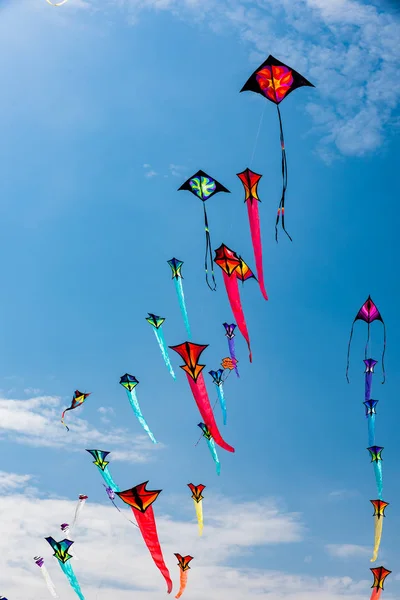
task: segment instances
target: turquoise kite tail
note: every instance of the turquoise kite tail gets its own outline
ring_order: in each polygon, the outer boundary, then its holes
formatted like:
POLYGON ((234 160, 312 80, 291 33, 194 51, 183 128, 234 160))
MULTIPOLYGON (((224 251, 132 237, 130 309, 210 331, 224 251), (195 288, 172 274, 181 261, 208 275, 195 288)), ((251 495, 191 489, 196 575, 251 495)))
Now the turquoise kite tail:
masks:
POLYGON ((116 483, 114 481, 108 469, 107 465, 104 470, 103 470, 99 468, 99 470, 102 476, 108 487, 112 489, 115 492, 119 492, 120 490, 116 483))
POLYGON ((381 462, 383 461, 377 461, 373 463, 374 467, 376 482, 378 493, 378 497, 381 501, 382 500, 383 488, 383 482, 382 467, 381 462))
POLYGON ((159 329, 153 328, 153 330, 157 339, 163 358, 166 365, 169 370, 170 373, 174 380, 176 379, 175 373, 174 373, 172 365, 169 358, 168 351, 163 334, 162 330, 160 327, 159 329))
POLYGON ((375 414, 374 414, 367 416, 368 420, 368 434, 369 446, 371 447, 375 445, 375 414))
POLYGON ((226 425, 227 421, 227 412, 226 405, 222 383, 219 385, 217 385, 217 389, 219 401, 223 416, 223 424, 226 425))
POLYGON ((153 434, 149 428, 142 414, 137 398, 134 388, 132 391, 126 390, 130 403, 135 414, 140 423, 149 436, 152 442, 156 444, 157 442, 153 434))
POLYGON ((71 565, 69 561, 65 563, 63 563, 59 562, 60 565, 63 571, 68 579, 71 586, 74 590, 80 599, 81 600, 85 600, 85 598, 82 592, 79 584, 76 577, 71 565))
POLYGON ((213 439, 207 439, 207 443, 214 461, 215 462, 217 475, 220 475, 220 468, 221 468, 216 448, 215 443, 213 439))
POLYGON ((181 277, 174 279, 175 283, 176 291, 178 296, 181 312, 183 317, 186 330, 190 341, 192 337, 190 327, 185 301, 182 283, 181 277))

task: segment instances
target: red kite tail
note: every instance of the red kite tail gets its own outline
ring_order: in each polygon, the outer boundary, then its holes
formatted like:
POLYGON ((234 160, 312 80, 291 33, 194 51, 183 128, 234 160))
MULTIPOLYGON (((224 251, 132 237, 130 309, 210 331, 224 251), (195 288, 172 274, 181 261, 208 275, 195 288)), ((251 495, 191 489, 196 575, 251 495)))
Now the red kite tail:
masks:
POLYGON ((268 300, 268 296, 265 287, 263 270, 262 247, 258 206, 258 201, 252 201, 248 200, 247 205, 249 222, 254 253, 260 290, 265 300, 268 300))
POLYGON ((180 576, 180 588, 176 596, 174 597, 178 600, 181 596, 186 587, 187 583, 188 572, 186 571, 182 571, 181 569, 180 576))
POLYGON ((370 600, 379 600, 379 599, 381 595, 381 589, 374 588, 371 595, 370 600))
POLYGON ((65 413, 70 410, 72 409, 70 408, 68 408, 64 410, 61 417, 61 423, 66 427, 67 431, 69 431, 69 427, 65 424, 64 419, 65 413))
POLYGON ((241 303, 236 273, 232 273, 229 277, 225 271, 223 271, 223 275, 226 289, 230 305, 237 324, 239 329, 247 343, 249 351, 249 359, 252 363, 252 355, 248 331, 241 303))
POLYGON ((165 564, 158 537, 154 514, 152 506, 149 506, 144 513, 141 512, 131 507, 134 514, 145 543, 155 564, 163 576, 167 584, 167 589, 168 593, 171 593, 173 586, 167 566, 165 564))
POLYGON ((215 441, 221 448, 230 452, 235 452, 234 448, 226 443, 223 439, 218 429, 207 392, 207 391, 203 375, 201 372, 196 383, 187 373, 187 378, 193 395, 203 420, 215 441))

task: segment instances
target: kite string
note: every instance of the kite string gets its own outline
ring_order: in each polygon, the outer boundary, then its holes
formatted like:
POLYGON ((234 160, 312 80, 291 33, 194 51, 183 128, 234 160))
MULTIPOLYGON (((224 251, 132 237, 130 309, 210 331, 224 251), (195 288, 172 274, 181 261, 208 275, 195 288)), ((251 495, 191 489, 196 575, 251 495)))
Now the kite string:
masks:
POLYGON ((258 143, 259 136, 261 131, 261 128, 265 111, 266 107, 265 103, 262 111, 260 117, 258 128, 254 145, 250 161, 249 168, 252 166, 254 158, 258 143))

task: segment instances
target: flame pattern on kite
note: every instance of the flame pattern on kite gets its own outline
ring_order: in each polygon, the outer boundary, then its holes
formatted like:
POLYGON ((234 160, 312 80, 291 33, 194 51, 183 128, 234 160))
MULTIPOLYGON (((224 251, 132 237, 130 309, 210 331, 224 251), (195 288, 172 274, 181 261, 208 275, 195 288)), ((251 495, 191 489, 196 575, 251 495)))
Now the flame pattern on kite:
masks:
POLYGON ((64 419, 64 417, 66 412, 74 409, 83 404, 87 397, 91 395, 91 393, 82 393, 78 390, 77 389, 74 393, 73 398, 71 402, 71 406, 63 411, 61 419, 61 423, 66 427, 67 431, 69 431, 69 427, 65 424, 64 419))
POLYGON ((221 475, 220 474, 221 467, 214 440, 207 426, 203 423, 199 423, 198 426, 202 431, 202 436, 206 439, 207 443, 209 449, 216 466, 217 475, 221 475))
POLYGON ((373 589, 370 600, 379 600, 381 593, 384 589, 384 582, 386 578, 391 572, 382 566, 370 569, 374 577, 374 581, 372 587, 373 589))
POLYGON ((178 561, 178 565, 180 568, 180 588, 175 598, 179 599, 183 593, 186 587, 187 583, 188 570, 190 569, 189 563, 194 559, 191 555, 183 556, 178 553, 174 553, 178 561))
POLYGON ((212 248, 206 208, 206 201, 216 194, 220 192, 230 193, 231 192, 216 180, 201 170, 200 170, 182 184, 178 191, 185 190, 190 192, 202 201, 203 205, 204 221, 206 244, 204 264, 206 282, 208 286, 212 291, 216 291, 216 282, 213 268, 212 253, 212 248), (212 285, 209 281, 209 268, 211 272, 212 285))
POLYGON ((198 523, 199 536, 202 536, 204 524, 203 517, 203 510, 202 503, 203 497, 202 493, 206 486, 201 484, 197 485, 197 486, 191 483, 187 484, 189 488, 192 493, 192 497, 194 504, 197 519, 198 523))
POLYGON ((202 345, 189 342, 185 342, 181 344, 168 347, 180 355, 185 364, 179 367, 186 372, 187 377, 192 393, 204 422, 209 430, 216 443, 222 448, 230 452, 235 452, 234 448, 226 443, 223 439, 218 429, 207 392, 206 386, 202 372, 205 366, 199 364, 200 355, 209 345, 202 345))
POLYGON ((243 185, 245 190, 245 201, 247 205, 248 215, 253 248, 260 290, 265 300, 269 300, 265 287, 263 270, 262 247, 260 224, 258 202, 261 202, 257 190, 259 182, 262 176, 247 168, 242 172, 237 174, 243 185))
POLYGON ((142 426, 150 438, 155 445, 157 442, 144 417, 141 411, 136 394, 135 387, 140 383, 135 377, 127 373, 120 377, 120 383, 125 389, 130 403, 135 415, 142 426))
POLYGON ((232 360, 235 363, 234 368, 237 377, 240 377, 237 366, 238 361, 236 357, 235 346, 235 340, 234 342, 235 335, 234 330, 238 326, 234 323, 229 324, 225 322, 222 324, 226 331, 225 336, 227 337, 230 356, 232 360))
POLYGON ((53 556, 56 557, 60 566, 67 578, 71 586, 80 599, 81 600, 85 600, 79 584, 71 565, 68 561, 72 558, 72 555, 68 552, 71 546, 75 542, 65 539, 57 543, 52 537, 46 537, 45 539, 54 550, 53 556))
POLYGON ((176 377, 169 357, 167 344, 166 345, 163 333, 162 326, 165 321, 165 318, 155 315, 151 313, 148 313, 149 316, 145 319, 152 327, 157 340, 165 363, 173 379, 176 379, 176 377))
POLYGON ((373 555, 371 559, 370 558, 371 562, 375 562, 378 556, 379 549, 381 541, 383 524, 383 519, 385 516, 384 512, 386 508, 389 504, 379 499, 376 500, 370 500, 370 501, 374 507, 374 515, 373 513, 375 523, 374 542, 374 546, 373 555))
POLYGON ((36 564, 40 569, 48 589, 50 593, 53 598, 58 598, 57 592, 45 565, 43 557, 38 556, 34 556, 34 560, 36 564))
POLYGON ((119 491, 119 487, 117 485, 114 481, 109 471, 108 466, 109 462, 105 459, 110 453, 109 451, 105 451, 94 449, 90 450, 86 449, 94 458, 93 464, 97 466, 100 473, 106 483, 108 487, 115 491, 119 491))
POLYGON ((217 390, 218 398, 222 413, 223 417, 223 424, 226 425, 227 419, 227 412, 226 403, 223 386, 224 380, 223 375, 225 370, 221 369, 216 370, 218 371, 212 371, 214 370, 209 371, 209 374, 212 378, 213 382, 216 386, 217 390))
POLYGON ((158 497, 162 490, 147 490, 146 487, 148 480, 128 490, 116 493, 121 499, 130 506, 134 515, 143 538, 146 545, 154 562, 166 581, 168 593, 171 593, 173 585, 167 566, 165 564, 157 532, 156 524, 152 505, 158 497))
POLYGON ((183 277, 181 271, 182 266, 184 263, 178 259, 173 258, 167 261, 172 271, 172 278, 173 278, 182 316, 184 321, 185 327, 188 335, 189 341, 192 336, 189 321, 185 300, 182 281, 183 277))
POLYGON ((246 264, 236 253, 223 244, 219 248, 215 250, 215 255, 214 262, 220 266, 223 272, 223 276, 226 290, 231 308, 239 329, 247 343, 249 351, 249 359, 252 363, 252 355, 249 336, 246 322, 241 303, 237 279, 244 280, 254 276, 248 268, 246 264), (249 270, 252 275, 247 275, 249 270))
POLYGON ((381 322, 383 326, 383 333, 384 341, 383 339, 382 363, 383 379, 382 383, 384 383, 386 378, 385 373, 384 359, 386 348, 386 327, 382 317, 377 307, 369 296, 358 312, 353 322, 350 334, 348 345, 346 376, 348 383, 350 378, 348 377, 350 361, 350 353, 354 327, 357 320, 361 320, 368 324, 368 333, 365 348, 365 358, 366 360, 369 349, 370 335, 370 325, 376 320, 381 322))
POLYGON ((282 185, 282 189, 281 198, 278 209, 275 227, 275 237, 278 242, 278 227, 280 219, 283 230, 292 242, 292 239, 286 230, 285 225, 285 201, 287 186, 288 171, 283 128, 281 115, 279 105, 291 92, 300 87, 305 86, 316 87, 295 70, 270 55, 253 73, 239 92, 250 91, 261 95, 276 105, 278 115, 280 131, 281 155, 282 185))

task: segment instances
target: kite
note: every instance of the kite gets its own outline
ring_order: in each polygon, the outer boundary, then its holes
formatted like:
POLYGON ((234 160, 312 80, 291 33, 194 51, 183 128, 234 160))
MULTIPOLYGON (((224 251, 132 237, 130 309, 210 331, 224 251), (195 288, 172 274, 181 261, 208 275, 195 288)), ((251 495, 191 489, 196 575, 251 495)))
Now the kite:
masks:
POLYGON ((197 197, 203 202, 205 232, 206 240, 205 260, 204 262, 206 283, 212 291, 216 291, 216 282, 213 267, 211 239, 208 224, 208 220, 206 208, 206 201, 219 192, 223 192, 230 193, 230 191, 217 181, 200 169, 198 172, 181 185, 178 191, 185 190, 189 191, 197 197), (209 268, 211 270, 212 286, 209 281, 209 268))
POLYGON ((265 300, 268 300, 268 296, 265 288, 263 271, 262 248, 258 203, 260 200, 257 189, 259 180, 261 179, 262 175, 253 172, 247 168, 242 172, 237 174, 243 185, 245 190, 245 202, 247 203, 248 215, 254 254, 260 290, 265 300))
MULTIPOLYGON (((60 527, 62 532, 64 535, 66 540, 71 541, 70 534, 70 529, 69 524, 65 523, 62 523, 60 527)), ((71 557, 73 558, 77 561, 79 561, 79 559, 74 549, 74 555, 71 557)))
POLYGON ((45 565, 44 566, 44 561, 43 557, 38 556, 34 556, 34 560, 36 564, 40 569, 42 573, 44 579, 46 583, 48 589, 50 593, 53 598, 57 598, 58 597, 55 586, 54 585, 49 574, 45 565))
POLYGON ((220 266, 223 271, 223 277, 230 305, 239 329, 248 344, 250 362, 252 362, 252 355, 248 331, 241 303, 237 279, 238 277, 244 281, 243 276, 238 269, 240 265, 243 272, 243 265, 247 266, 235 252, 229 249, 226 245, 222 244, 219 248, 214 251, 216 255, 214 261, 220 266))
POLYGON ((382 359, 383 383, 385 382, 385 374, 384 359, 386 347, 386 329, 385 324, 379 311, 370 296, 369 296, 358 312, 353 322, 348 345, 346 377, 349 383, 349 376, 348 378, 350 355, 351 343, 353 334, 354 326, 357 320, 361 320, 367 323, 368 327, 368 332, 367 341, 365 347, 365 359, 367 359, 367 353, 369 349, 370 335, 370 326, 372 322, 376 320, 381 321, 383 328, 383 334, 384 338, 383 343, 382 359))
POLYGON ((187 312, 182 282, 183 277, 181 271, 182 266, 184 263, 178 259, 173 258, 167 261, 172 271, 172 277, 174 280, 176 292, 177 294, 181 312, 189 339, 191 339, 191 331, 187 312))
POLYGON ((220 475, 220 463, 216 448, 215 443, 211 434, 207 426, 203 423, 199 423, 198 425, 201 429, 206 440, 211 454, 216 466, 217 475, 220 475))
POLYGON ((126 517, 126 516, 119 508, 114 501, 115 497, 115 493, 113 489, 103 484, 106 490, 108 497, 114 506, 122 515, 125 518, 136 527, 138 527, 135 523, 126 517))
POLYGON ((227 444, 223 439, 218 429, 207 392, 206 386, 202 372, 205 365, 199 365, 200 356, 208 345, 202 345, 189 342, 169 347, 179 354, 183 360, 185 364, 179 367, 186 372, 187 378, 194 398, 203 420, 215 441, 220 447, 230 452, 235 452, 234 448, 227 444))
POLYGON ((78 582, 72 567, 68 561, 72 558, 72 555, 68 553, 68 551, 74 542, 70 540, 65 539, 57 543, 52 537, 45 537, 46 540, 54 550, 54 555, 57 559, 61 568, 66 576, 71 586, 81 600, 85 600, 78 582))
POLYGON ((391 572, 382 566, 380 567, 370 569, 374 577, 374 581, 372 586, 373 590, 371 595, 370 600, 379 600, 382 590, 384 590, 384 582, 386 578, 391 572))
POLYGON ((196 486, 189 482, 188 486, 192 493, 192 498, 194 502, 195 509, 198 523, 199 536, 202 536, 203 528, 204 525, 203 520, 203 515, 202 502, 203 498, 202 493, 206 486, 201 484, 196 486))
POLYGON ((221 364, 224 370, 229 370, 231 371, 235 369, 238 361, 229 357, 227 357, 222 359, 221 364))
POLYGON ((278 242, 278 225, 281 218, 281 227, 292 242, 292 239, 286 230, 285 225, 285 200, 287 185, 288 172, 282 120, 279 105, 283 99, 287 97, 293 90, 303 86, 316 87, 296 71, 270 55, 254 72, 247 81, 240 92, 249 91, 259 94, 275 104, 277 108, 280 130, 281 154, 282 186, 282 191, 281 198, 278 209, 275 227, 275 237, 278 242))
POLYGON ((154 562, 166 581, 168 593, 171 593, 173 585, 167 566, 165 564, 158 537, 154 514, 152 505, 159 495, 162 490, 155 490, 151 491, 146 489, 147 481, 128 490, 116 493, 124 502, 130 506, 135 517, 145 543, 149 551, 154 562))
POLYGON ((88 497, 87 495, 80 494, 78 498, 78 503, 76 508, 73 522, 71 528, 72 529, 74 528, 80 514, 83 509, 84 506, 88 497))
POLYGON ((177 379, 176 378, 168 353, 168 348, 165 341, 161 325, 165 322, 165 318, 155 315, 151 313, 148 313, 149 316, 145 320, 152 326, 162 354, 165 363, 173 379, 177 379))
POLYGON ((378 494, 378 499, 382 500, 383 487, 382 466, 381 464, 382 460, 381 454, 384 448, 377 446, 372 446, 366 449, 370 452, 371 460, 372 464, 373 462, 378 494))
POLYGON ((126 374, 120 377, 120 384, 125 388, 128 398, 136 417, 150 438, 155 445, 157 442, 153 434, 149 428, 144 418, 140 408, 136 394, 135 388, 140 382, 133 376, 126 373, 126 374))
POLYGON ((228 340, 228 344, 230 355, 232 360, 236 362, 235 366, 234 367, 237 377, 239 377, 239 373, 237 367, 237 362, 235 350, 235 344, 234 339, 235 335, 234 331, 236 327, 236 323, 227 324, 229 323, 224 322, 223 325, 226 331, 226 336, 228 340))
POLYGON ((64 420, 64 416, 67 411, 72 410, 83 404, 87 397, 91 395, 91 393, 82 393, 78 390, 77 389, 74 393, 73 400, 72 398, 71 406, 63 411, 61 419, 62 424, 66 427, 67 431, 69 431, 69 429, 67 425, 65 425, 64 420))
POLYGON ((218 398, 223 416, 223 424, 226 425, 227 419, 226 401, 225 400, 223 387, 224 377, 223 379, 224 369, 219 369, 216 371, 212 371, 214 370, 209 371, 209 375, 212 377, 213 381, 217 388, 218 398))
POLYGON ((177 563, 180 568, 180 588, 175 598, 179 599, 183 593, 186 587, 187 583, 188 570, 190 569, 189 563, 193 560, 193 557, 189 555, 183 557, 183 556, 178 553, 174 553, 179 562, 177 563))
POLYGON ((370 501, 374 507, 375 528, 374 541, 374 546, 373 555, 370 561, 375 562, 377 558, 381 541, 383 524, 383 517, 385 517, 384 511, 389 504, 379 499, 375 500, 370 500, 370 501))
POLYGON ((119 491, 119 487, 115 483, 109 471, 108 466, 106 466, 110 463, 106 460, 107 455, 111 453, 109 451, 105 451, 93 449, 92 450, 86 449, 95 459, 93 462, 98 468, 102 476, 108 487, 115 491, 119 491))

